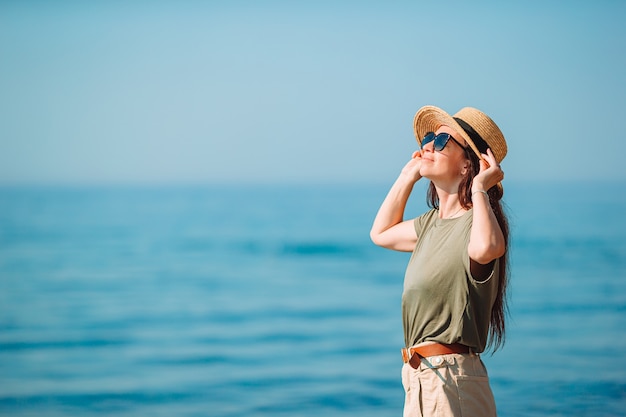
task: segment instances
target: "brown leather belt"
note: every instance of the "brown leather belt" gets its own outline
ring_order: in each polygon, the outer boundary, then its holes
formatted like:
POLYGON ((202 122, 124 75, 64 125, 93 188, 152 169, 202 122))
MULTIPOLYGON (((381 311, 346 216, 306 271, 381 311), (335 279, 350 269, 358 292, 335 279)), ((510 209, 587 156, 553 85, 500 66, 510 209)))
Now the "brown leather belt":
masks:
POLYGON ((441 344, 437 343, 411 348, 402 348, 402 357, 404 363, 408 363, 415 354, 420 358, 425 358, 433 356, 448 354, 457 354, 470 353, 469 347, 461 344, 441 344))

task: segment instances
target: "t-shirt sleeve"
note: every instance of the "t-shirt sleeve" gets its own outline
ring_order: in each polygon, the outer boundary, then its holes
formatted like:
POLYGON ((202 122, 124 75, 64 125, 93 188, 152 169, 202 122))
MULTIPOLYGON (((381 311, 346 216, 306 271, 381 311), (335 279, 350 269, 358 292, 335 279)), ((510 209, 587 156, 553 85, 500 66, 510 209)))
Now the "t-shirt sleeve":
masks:
POLYGON ((416 234, 418 238, 420 237, 423 229, 423 222, 421 219, 421 217, 418 217, 414 219, 414 227, 416 234))
POLYGON ((425 228, 432 211, 430 211, 425 213, 414 219, 414 227, 418 238, 421 236, 424 231, 425 228))

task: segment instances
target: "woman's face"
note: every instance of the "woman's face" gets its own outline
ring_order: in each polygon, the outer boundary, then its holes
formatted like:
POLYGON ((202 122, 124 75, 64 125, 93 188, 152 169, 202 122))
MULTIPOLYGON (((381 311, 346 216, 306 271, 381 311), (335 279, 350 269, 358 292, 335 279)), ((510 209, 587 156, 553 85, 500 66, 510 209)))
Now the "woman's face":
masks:
MULTIPOLYGON (((422 158, 420 172, 421 175, 433 181, 442 180, 448 181, 453 180, 460 180, 469 166, 469 162, 464 149, 450 138, 442 151, 434 151, 434 140, 424 146, 422 150, 422 158)), ((450 134, 454 139, 463 145, 467 146, 465 140, 453 129, 447 126, 441 126, 434 134, 446 133, 450 134)))

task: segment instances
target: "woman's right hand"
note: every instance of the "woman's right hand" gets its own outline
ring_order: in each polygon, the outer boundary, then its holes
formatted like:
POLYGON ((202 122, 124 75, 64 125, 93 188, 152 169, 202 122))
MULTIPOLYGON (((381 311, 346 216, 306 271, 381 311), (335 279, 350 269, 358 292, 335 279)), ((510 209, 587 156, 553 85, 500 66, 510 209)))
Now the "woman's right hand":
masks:
POLYGON ((414 249, 417 242, 417 235, 413 224, 413 220, 404 220, 404 210, 414 184, 421 178, 420 171, 422 164, 422 155, 420 151, 414 151, 411 160, 407 163, 387 194, 377 213, 370 231, 370 236, 373 242, 379 246, 386 248, 404 252, 410 252, 414 249))
POLYGON ((378 211, 370 232, 370 237, 375 244, 390 249, 407 252, 413 251, 417 241, 417 237, 413 220, 403 220, 405 207, 414 185, 421 178, 420 169, 422 160, 420 150, 413 152, 411 160, 406 163, 399 176, 394 183, 378 211))
POLYGON ((421 156, 421 152, 422 151, 418 150, 412 153, 412 159, 402 168, 401 175, 403 176, 408 180, 414 183, 421 179, 420 170, 422 160, 421 156))

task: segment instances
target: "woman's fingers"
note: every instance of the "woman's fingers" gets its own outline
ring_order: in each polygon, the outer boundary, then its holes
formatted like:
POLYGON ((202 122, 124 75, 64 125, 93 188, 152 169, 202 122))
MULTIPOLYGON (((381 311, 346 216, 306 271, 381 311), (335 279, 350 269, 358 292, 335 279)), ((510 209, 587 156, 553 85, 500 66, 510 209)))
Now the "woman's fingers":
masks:
POLYGON ((481 154, 482 157, 481 162, 485 162, 486 164, 486 168, 494 167, 498 167, 499 169, 499 164, 498 164, 496 159, 490 148, 488 148, 486 154, 481 154))
POLYGON ((473 181, 478 181, 484 185, 485 189, 490 188, 495 185, 499 182, 504 178, 504 174, 493 153, 491 149, 487 149, 487 153, 481 155, 482 157, 480 161, 480 170, 477 176, 473 181))
POLYGON ((418 150, 414 152, 413 151, 411 159, 407 162, 402 170, 403 174, 409 177, 414 181, 420 180, 420 175, 419 173, 421 165, 421 152, 418 150))

